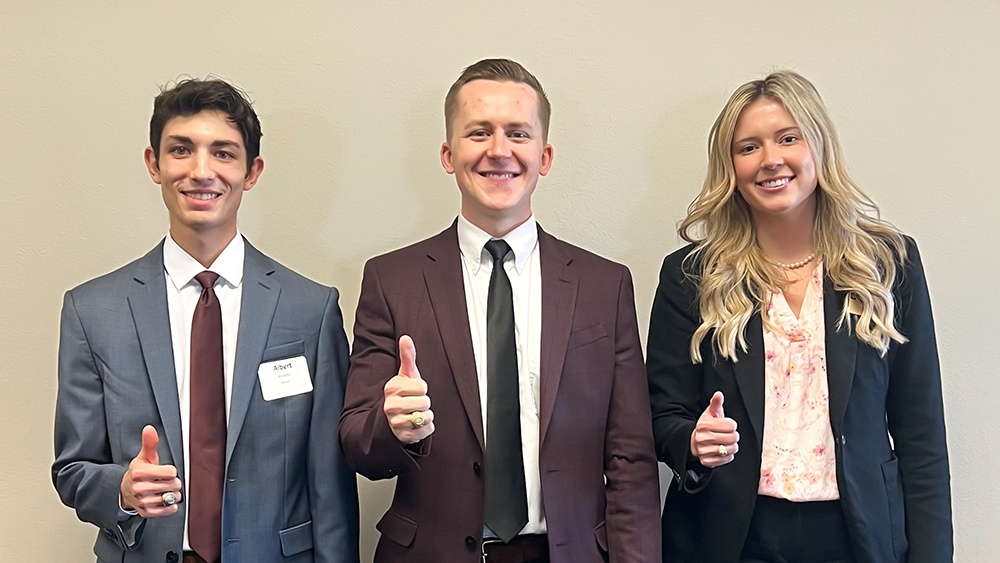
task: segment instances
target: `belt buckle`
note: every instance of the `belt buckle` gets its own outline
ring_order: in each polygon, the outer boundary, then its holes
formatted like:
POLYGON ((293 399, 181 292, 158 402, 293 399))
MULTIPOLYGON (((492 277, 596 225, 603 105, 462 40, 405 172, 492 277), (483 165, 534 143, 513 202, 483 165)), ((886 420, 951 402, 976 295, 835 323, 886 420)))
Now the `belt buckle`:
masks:
POLYGON ((504 543, 501 539, 497 538, 484 538, 484 539, 481 545, 481 563, 487 563, 487 556, 485 548, 487 544, 500 544, 504 543))

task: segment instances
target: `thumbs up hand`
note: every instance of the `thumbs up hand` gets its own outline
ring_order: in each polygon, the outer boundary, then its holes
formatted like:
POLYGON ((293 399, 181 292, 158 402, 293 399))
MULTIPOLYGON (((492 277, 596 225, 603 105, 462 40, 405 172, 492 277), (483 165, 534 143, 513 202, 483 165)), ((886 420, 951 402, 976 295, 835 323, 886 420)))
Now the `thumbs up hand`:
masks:
POLYGON ((181 500, 181 483, 175 467, 170 465, 160 465, 157 450, 159 439, 154 427, 147 425, 142 429, 142 446, 140 452, 130 463, 128 469, 123 477, 120 488, 120 502, 122 508, 136 511, 144 518, 154 518, 174 514, 178 509, 177 503, 181 500), (167 493, 172 493, 174 502, 169 504, 170 497, 164 498, 167 493))
POLYGON ((399 350, 400 366, 399 373, 388 381, 384 388, 384 399, 383 410, 393 433, 400 442, 407 444, 419 442, 434 432, 434 414, 430 409, 431 401, 427 394, 427 385, 421 378, 416 363, 416 351, 412 339, 405 334, 399 341, 399 350))
POLYGON ((690 443, 690 449, 693 456, 697 457, 703 466, 711 468, 720 466, 732 462, 738 449, 739 434, 737 430, 737 424, 733 419, 725 417, 724 410, 724 394, 720 391, 716 391, 712 397, 708 406, 697 421, 695 429, 692 433, 690 443))

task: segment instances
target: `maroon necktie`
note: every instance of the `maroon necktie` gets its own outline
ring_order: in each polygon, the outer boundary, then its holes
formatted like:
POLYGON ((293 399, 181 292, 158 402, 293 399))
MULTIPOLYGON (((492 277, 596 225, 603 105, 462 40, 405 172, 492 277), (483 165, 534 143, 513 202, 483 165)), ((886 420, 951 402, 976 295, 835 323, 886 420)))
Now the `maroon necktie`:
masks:
POLYGON ((205 270, 194 277, 203 288, 193 316, 191 332, 189 462, 190 472, 188 488, 188 535, 191 548, 209 563, 220 560, 221 544, 221 521, 227 426, 226 420, 221 307, 213 287, 219 275, 205 270))

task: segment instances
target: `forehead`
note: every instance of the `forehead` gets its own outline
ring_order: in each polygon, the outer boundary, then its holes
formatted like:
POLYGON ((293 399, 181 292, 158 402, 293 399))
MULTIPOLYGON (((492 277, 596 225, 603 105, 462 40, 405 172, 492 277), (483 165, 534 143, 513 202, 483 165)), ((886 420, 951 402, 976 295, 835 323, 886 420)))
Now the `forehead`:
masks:
POLYGON ((457 119, 461 121, 500 120, 522 121, 537 125, 539 120, 538 111, 538 95, 531 86, 520 82, 484 80, 471 81, 461 87, 456 97, 457 103, 457 119))
POLYGON ((242 148, 243 144, 242 136, 237 126, 229 120, 228 115, 218 110, 205 110, 189 115, 177 115, 172 117, 165 123, 161 139, 166 139, 171 136, 179 136, 186 137, 195 142, 203 141, 207 142, 224 141, 238 143, 242 148))
POLYGON ((771 131, 791 127, 798 127, 795 119, 779 101, 769 98, 760 98, 745 107, 741 112, 736 124, 736 137, 740 138, 740 133, 751 133, 755 131, 771 131))

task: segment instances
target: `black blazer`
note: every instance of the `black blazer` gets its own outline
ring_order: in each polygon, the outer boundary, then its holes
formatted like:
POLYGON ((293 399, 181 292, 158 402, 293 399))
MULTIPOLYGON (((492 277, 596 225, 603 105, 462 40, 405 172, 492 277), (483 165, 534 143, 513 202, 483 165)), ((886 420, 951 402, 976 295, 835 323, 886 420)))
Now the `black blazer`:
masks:
MULTIPOLYGON (((897 307, 897 327, 909 341, 901 346, 893 341, 885 357, 850 334, 847 326, 836 328, 846 294, 836 290, 828 278, 824 284, 824 309, 831 426, 834 435, 838 488, 857 563, 952 562, 953 550, 949 473, 939 368, 930 302, 916 243, 907 237, 908 258, 893 289, 897 307)), ((696 282, 686 275, 700 270, 696 260, 682 270, 682 262, 694 245, 676 251, 664 260, 650 318, 647 364, 657 457, 673 469, 674 479, 666 500, 662 523, 664 561, 693 563, 738 561, 752 519, 759 483, 764 412, 763 326, 758 309, 746 327, 748 351, 735 362, 715 357, 708 334, 701 344, 702 364, 693 365, 689 353, 690 338, 700 321, 696 282), (717 389, 726 394, 725 414, 736 421, 742 438, 733 462, 709 471, 690 454, 689 443, 696 421, 717 389)))

